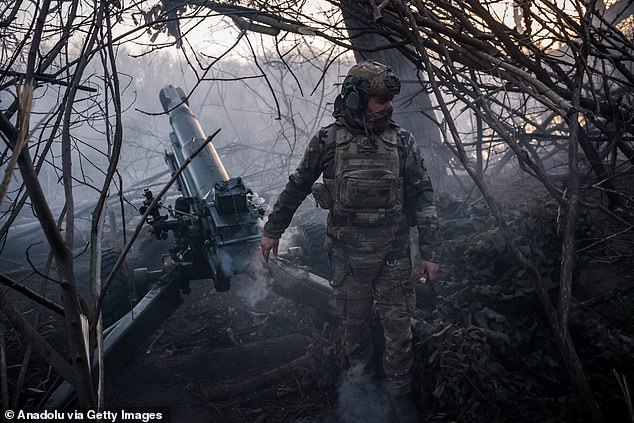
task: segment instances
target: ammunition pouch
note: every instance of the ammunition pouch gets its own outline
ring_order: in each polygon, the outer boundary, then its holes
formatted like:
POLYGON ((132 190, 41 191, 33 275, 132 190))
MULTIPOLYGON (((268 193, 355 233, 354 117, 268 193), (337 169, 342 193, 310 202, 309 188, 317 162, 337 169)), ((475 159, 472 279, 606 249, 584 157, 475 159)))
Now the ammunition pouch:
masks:
POLYGON ((400 213, 401 209, 399 195, 402 182, 395 173, 383 169, 360 170, 343 171, 340 180, 337 200, 341 212, 354 213, 365 216, 370 220, 372 215, 387 216, 400 213))
POLYGON ((332 208, 334 204, 332 192, 330 185, 334 185, 334 181, 331 183, 326 182, 324 183, 315 183, 311 188, 313 196, 318 206, 322 208, 327 210, 332 208))

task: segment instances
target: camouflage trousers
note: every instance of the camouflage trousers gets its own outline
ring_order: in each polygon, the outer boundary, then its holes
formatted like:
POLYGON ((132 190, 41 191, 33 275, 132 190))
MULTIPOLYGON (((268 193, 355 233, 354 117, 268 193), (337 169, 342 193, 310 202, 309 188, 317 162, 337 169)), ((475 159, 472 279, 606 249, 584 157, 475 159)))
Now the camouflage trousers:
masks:
POLYGON ((357 372, 361 369, 369 374, 372 374, 373 340, 373 330, 381 330, 373 327, 373 318, 375 310, 381 322, 384 343, 383 360, 383 368, 388 386, 392 394, 400 395, 409 393, 411 389, 413 360, 411 320, 415 306, 415 296, 410 256, 392 260, 387 260, 373 266, 355 266, 344 259, 338 258, 334 259, 332 278, 333 293, 330 300, 330 305, 344 327, 344 350, 349 362, 349 367, 357 372))

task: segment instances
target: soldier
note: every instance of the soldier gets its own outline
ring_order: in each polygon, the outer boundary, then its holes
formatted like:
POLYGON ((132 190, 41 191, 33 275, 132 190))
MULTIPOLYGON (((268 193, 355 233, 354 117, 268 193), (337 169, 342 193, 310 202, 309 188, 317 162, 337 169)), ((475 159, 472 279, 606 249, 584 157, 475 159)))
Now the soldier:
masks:
POLYGON ((348 361, 348 373, 372 375, 373 342, 372 335, 373 310, 377 311, 382 325, 384 341, 383 366, 388 389, 397 416, 401 422, 418 422, 416 407, 411 397, 413 357, 412 335, 410 322, 415 306, 414 280, 410 255, 409 227, 418 226, 421 254, 420 275, 430 281, 436 280, 439 264, 432 247, 436 229, 436 211, 433 200, 433 189, 413 136, 392 121, 393 97, 400 92, 400 81, 389 67, 376 61, 369 61, 352 66, 342 85, 342 90, 335 101, 334 123, 321 129, 310 141, 302 161, 279 196, 265 226, 261 244, 262 253, 267 262, 271 251, 276 255, 280 237, 291 221, 293 214, 311 190, 319 205, 329 210, 326 245, 332 264, 331 284, 333 288, 331 303, 344 328, 344 348, 348 361), (314 182, 323 174, 323 184, 314 182))

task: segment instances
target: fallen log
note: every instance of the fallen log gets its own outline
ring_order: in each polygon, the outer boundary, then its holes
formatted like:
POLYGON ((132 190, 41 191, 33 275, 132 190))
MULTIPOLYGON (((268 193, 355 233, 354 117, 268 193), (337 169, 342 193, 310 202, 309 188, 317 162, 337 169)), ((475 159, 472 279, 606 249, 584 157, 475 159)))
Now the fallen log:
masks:
POLYGON ((171 360, 162 358, 160 354, 151 359, 156 362, 152 364, 154 372, 142 372, 134 376, 140 381, 148 385, 155 382, 151 381, 163 374, 173 374, 186 379, 193 377, 200 377, 202 370, 213 382, 228 377, 234 377, 238 374, 244 374, 249 371, 256 371, 282 364, 304 354, 310 341, 306 335, 296 333, 277 337, 259 342, 246 344, 235 347, 215 349, 204 349, 190 352, 181 350, 174 351, 174 355, 178 355, 179 360, 171 360))
POLYGON ((295 370, 308 366, 310 359, 306 354, 288 363, 242 382, 202 388, 201 391, 203 399, 213 402, 226 400, 244 396, 268 386, 283 378, 293 374, 295 370))

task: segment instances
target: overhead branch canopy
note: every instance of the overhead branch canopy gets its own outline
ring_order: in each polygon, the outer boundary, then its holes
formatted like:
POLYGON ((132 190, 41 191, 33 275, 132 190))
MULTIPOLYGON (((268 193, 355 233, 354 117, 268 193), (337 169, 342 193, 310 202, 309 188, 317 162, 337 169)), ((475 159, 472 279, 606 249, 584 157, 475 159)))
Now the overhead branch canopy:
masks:
MULTIPOLYGON (((630 92, 634 84, 634 74, 631 68, 634 46, 621 25, 631 12, 624 1, 618 2, 607 9, 587 10, 584 2, 571 2, 569 10, 547 2, 537 1, 519 4, 509 8, 502 2, 483 3, 477 0, 446 1, 442 0, 398 2, 397 1, 328 1, 332 10, 344 8, 357 16, 366 17, 367 31, 382 35, 386 42, 371 49, 398 48, 421 72, 427 72, 420 57, 427 55, 431 58, 440 83, 450 91, 456 89, 475 100, 482 97, 494 96, 501 91, 521 91, 539 103, 563 116, 571 106, 572 92, 571 79, 577 66, 585 66, 586 82, 579 105, 600 127, 615 130, 634 117, 630 92), (579 64, 582 43, 588 51, 588 59, 579 64), (477 81, 467 79, 468 70, 476 70, 477 81), (475 84, 478 90, 469 89, 475 84)), ((194 17, 203 8, 231 18, 239 29, 275 36, 283 32, 320 37, 342 47, 353 48, 342 19, 332 18, 334 13, 315 14, 302 6, 305 2, 250 2, 248 7, 236 2, 214 2, 199 0, 163 0, 162 15, 156 17, 158 22, 167 16, 194 17)))
MULTIPOLYGON (((187 19, 201 15, 203 10, 231 18, 240 31, 253 31, 276 37, 283 33, 319 37, 343 48, 370 51, 396 48, 418 70, 423 90, 429 90, 426 81, 433 77, 445 94, 459 99, 464 106, 482 113, 485 108, 496 114, 496 127, 514 139, 561 135, 562 123, 573 107, 583 114, 586 135, 598 142, 607 142, 618 135, 617 145, 631 161, 631 123, 634 119, 632 103, 634 45, 631 40, 628 20, 633 8, 625 1, 617 1, 606 9, 602 2, 565 2, 556 4, 546 1, 518 2, 511 5, 503 1, 483 3, 477 0, 352 1, 348 0, 319 2, 319 14, 304 1, 278 2, 224 2, 164 0, 161 6, 163 13, 156 16, 157 23, 169 16, 187 19), (383 42, 378 45, 360 47, 348 33, 341 9, 366 25, 358 30, 379 35, 383 42), (573 104, 575 88, 572 79, 579 69, 585 77, 579 101, 573 104)), ((592 152, 584 149, 598 177, 608 172, 598 164, 605 158, 606 150, 592 152)))

